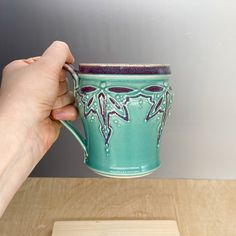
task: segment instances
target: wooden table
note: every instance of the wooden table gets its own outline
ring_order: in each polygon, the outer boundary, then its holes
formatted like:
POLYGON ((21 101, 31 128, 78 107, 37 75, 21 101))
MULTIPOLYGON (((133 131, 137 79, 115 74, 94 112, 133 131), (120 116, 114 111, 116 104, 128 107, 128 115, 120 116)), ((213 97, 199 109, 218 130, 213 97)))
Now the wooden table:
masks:
POLYGON ((177 221, 181 236, 236 236, 236 181, 180 180, 135 179, 126 180, 110 179, 103 178, 99 179, 43 178, 29 178, 20 189, 9 206, 4 215, 0 220, 0 236, 49 236, 51 235, 54 222, 60 220, 84 220, 145 219, 173 219, 177 221))

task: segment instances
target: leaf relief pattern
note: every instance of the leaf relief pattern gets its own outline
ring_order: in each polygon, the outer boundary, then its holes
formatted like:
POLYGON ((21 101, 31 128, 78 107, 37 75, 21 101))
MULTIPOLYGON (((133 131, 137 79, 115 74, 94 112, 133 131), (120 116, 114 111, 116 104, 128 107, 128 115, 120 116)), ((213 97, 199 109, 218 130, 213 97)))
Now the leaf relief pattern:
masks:
POLYGON ((171 87, 166 83, 165 85, 161 86, 154 85, 146 87, 140 90, 128 87, 113 87, 103 88, 92 86, 86 86, 82 87, 78 90, 78 94, 81 98, 80 106, 83 106, 83 114, 86 119, 90 114, 94 114, 97 118, 100 124, 100 130, 104 138, 106 146, 109 144, 109 140, 111 136, 113 131, 110 120, 111 120, 111 116, 116 116, 128 122, 129 120, 129 115, 128 106, 130 99, 135 98, 142 97, 148 100, 151 105, 147 115, 146 116, 145 121, 148 121, 159 114, 162 114, 161 119, 160 125, 158 129, 157 140, 157 145, 159 145, 161 134, 168 114, 170 109, 172 100, 172 96, 171 87))

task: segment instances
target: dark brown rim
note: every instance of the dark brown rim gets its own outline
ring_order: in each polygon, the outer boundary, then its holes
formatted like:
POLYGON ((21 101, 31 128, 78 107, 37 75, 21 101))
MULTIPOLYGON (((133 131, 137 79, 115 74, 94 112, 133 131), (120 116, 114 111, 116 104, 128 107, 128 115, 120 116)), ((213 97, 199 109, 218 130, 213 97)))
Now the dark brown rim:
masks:
POLYGON ((80 73, 89 74, 136 74, 144 74, 149 75, 153 74, 162 75, 171 74, 170 67, 169 65, 163 64, 104 64, 86 63, 83 63, 79 64, 79 71, 80 73))

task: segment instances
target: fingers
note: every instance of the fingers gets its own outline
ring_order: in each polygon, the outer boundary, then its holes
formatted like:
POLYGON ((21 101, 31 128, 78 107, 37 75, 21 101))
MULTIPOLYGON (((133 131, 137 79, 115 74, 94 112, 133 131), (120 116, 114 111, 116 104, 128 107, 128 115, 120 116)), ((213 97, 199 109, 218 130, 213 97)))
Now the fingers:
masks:
POLYGON ((60 83, 61 81, 65 81, 66 79, 66 71, 65 70, 61 70, 59 75, 59 79, 60 83))
POLYGON ((59 89, 58 96, 61 96, 68 92, 68 88, 69 89, 67 78, 65 81, 59 83, 59 89))
POLYGON ((60 67, 60 69, 62 68, 66 61, 68 63, 72 63, 74 62, 74 58, 70 50, 68 45, 64 42, 60 41, 54 41, 45 51, 40 59, 47 59, 51 61, 52 62, 56 61, 58 66, 60 67))
POLYGON ((51 117, 55 120, 75 120, 77 117, 77 112, 76 108, 72 105, 74 102, 74 97, 72 92, 70 91, 68 91, 68 83, 67 79, 59 83, 59 88, 58 97, 54 105, 53 109, 51 113, 51 117))
POLYGON ((61 71, 63 66, 65 63, 69 63, 70 64, 74 62, 74 58, 67 44, 61 41, 55 41, 50 45, 39 59, 38 62, 48 66, 53 72, 58 74, 59 75, 61 71))
POLYGON ((77 111, 76 108, 72 105, 68 105, 66 106, 52 111, 51 116, 54 120, 69 120, 73 121, 76 120, 78 113, 77 115, 77 111))
MULTIPOLYGON (((66 73, 62 68, 65 63, 71 64, 74 62, 74 58, 70 50, 68 45, 64 42, 60 41, 54 41, 46 50, 41 57, 39 56, 26 59, 16 60, 10 63, 3 69, 3 73, 8 73, 12 71, 35 63, 35 61, 37 65, 42 64, 40 65, 49 72, 47 73, 53 73, 53 75, 57 75, 55 77, 56 79, 58 75, 61 81, 65 79, 65 75, 66 73)), ((41 70, 42 68, 41 66, 37 69, 41 70)))
POLYGON ((74 97, 72 92, 70 91, 68 91, 68 92, 58 97, 57 98, 55 103, 53 107, 53 110, 56 109, 63 107, 69 104, 73 104, 74 102, 74 97))

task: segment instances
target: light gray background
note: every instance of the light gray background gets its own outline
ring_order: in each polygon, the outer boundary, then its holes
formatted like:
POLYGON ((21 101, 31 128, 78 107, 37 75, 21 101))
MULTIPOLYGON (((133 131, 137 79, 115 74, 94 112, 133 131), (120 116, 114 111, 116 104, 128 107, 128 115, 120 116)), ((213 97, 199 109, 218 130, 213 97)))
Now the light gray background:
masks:
MULTIPOLYGON (((46 47, 54 40, 64 40, 69 44, 78 62, 142 63, 167 63, 171 64, 173 74, 172 83, 175 93, 172 115, 167 123, 161 145, 161 153, 162 167, 150 177, 169 178, 236 178, 236 10, 236 0, 178 0, 174 1, 166 0, 55 0, 10 0, 0 0, 0 65, 2 70, 3 65, 17 58, 25 58, 41 54, 46 47)), ((67 131, 63 130, 59 139, 53 147, 35 169, 32 175, 39 176, 96 176, 83 165, 81 148, 67 131)))

